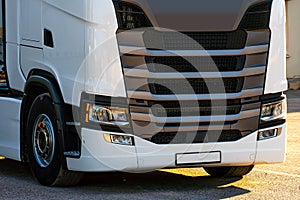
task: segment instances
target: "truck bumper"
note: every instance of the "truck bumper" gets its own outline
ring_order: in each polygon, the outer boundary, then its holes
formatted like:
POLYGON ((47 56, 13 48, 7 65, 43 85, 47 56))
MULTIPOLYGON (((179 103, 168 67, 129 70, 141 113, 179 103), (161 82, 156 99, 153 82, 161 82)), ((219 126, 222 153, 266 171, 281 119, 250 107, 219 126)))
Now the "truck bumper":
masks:
POLYGON ((286 144, 287 124, 269 128, 277 128, 281 129, 281 134, 273 138, 257 141, 258 130, 249 135, 235 142, 224 142, 196 144, 180 144, 158 145, 138 137, 134 136, 135 146, 128 146, 109 143, 104 139, 104 134, 109 132, 106 132, 82 128, 82 149, 80 158, 67 158, 68 169, 73 171, 92 172, 118 171, 135 172, 143 172, 163 168, 197 167, 208 166, 235 166, 282 162, 285 160, 286 144))

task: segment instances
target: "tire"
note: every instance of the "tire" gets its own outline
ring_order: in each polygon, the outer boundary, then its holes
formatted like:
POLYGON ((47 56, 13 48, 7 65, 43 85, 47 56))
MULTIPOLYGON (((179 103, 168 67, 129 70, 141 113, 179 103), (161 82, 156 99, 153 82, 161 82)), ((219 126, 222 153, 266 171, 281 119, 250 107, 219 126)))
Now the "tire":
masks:
POLYGON ((252 166, 232 166, 226 167, 204 167, 204 170, 209 174, 214 177, 239 177, 243 176, 247 174, 253 169, 254 165, 250 165, 252 166))
POLYGON ((38 95, 34 101, 29 112, 28 121, 26 131, 27 137, 26 143, 28 150, 28 154, 29 164, 32 172, 40 184, 47 186, 69 186, 77 184, 81 180, 82 174, 62 169, 62 155, 59 143, 58 130, 56 117, 52 99, 48 93, 38 95))

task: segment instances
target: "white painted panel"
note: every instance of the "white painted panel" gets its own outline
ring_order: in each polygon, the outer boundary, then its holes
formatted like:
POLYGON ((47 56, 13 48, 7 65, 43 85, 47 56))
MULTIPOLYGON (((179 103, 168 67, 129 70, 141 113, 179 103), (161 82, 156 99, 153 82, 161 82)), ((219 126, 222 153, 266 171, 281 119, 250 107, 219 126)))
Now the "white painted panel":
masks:
POLYGON ((0 151, 0 155, 4 156, 11 159, 17 160, 21 160, 20 155, 20 118, 21 100, 11 98, 1 97, 0 98, 0 151))
MULTIPOLYGON (((80 67, 84 61, 85 55, 85 20, 75 16, 73 8, 72 2, 68 1, 68 3, 61 3, 55 6, 50 5, 47 3, 43 3, 43 23, 45 28, 51 31, 54 42, 54 48, 44 47, 43 51, 44 57, 44 70, 50 71, 46 68, 51 68, 51 72, 55 71, 55 75, 59 83, 63 96, 65 102, 71 104, 79 105, 81 92, 84 87, 85 69, 80 71, 80 67), (73 89, 76 84, 78 91, 74 94, 77 98, 76 102, 72 102, 73 93, 73 89), (63 7, 56 7, 62 4, 63 7), (68 5, 70 6, 70 10, 68 9, 68 5)), ((78 1, 73 1, 77 6, 82 9, 82 4, 77 4, 78 1)), ((50 1, 54 3, 58 1, 50 1)))
POLYGON ((42 25, 41 0, 23 0, 21 1, 20 18, 20 30, 22 42, 22 44, 37 46, 41 46, 42 43, 43 31, 42 25))
POLYGON ((94 172, 99 171, 135 171, 137 168, 137 159, 135 146, 119 145, 108 143, 104 138, 104 133, 108 133, 107 132, 88 129, 83 128, 81 138, 82 136, 82 146, 81 155, 80 159, 74 158, 67 158, 68 169, 76 171, 94 172))
POLYGON ((43 26, 52 32, 54 41, 54 48, 44 47, 44 62, 48 67, 57 72, 57 74, 65 102, 79 106, 80 102, 80 93, 85 92, 95 94, 119 97, 126 97, 125 87, 116 36, 117 24, 114 7, 111 0, 87 0, 81 1, 77 0, 73 1, 69 0, 62 1, 54 0, 44 0, 42 5, 43 15, 43 26))
POLYGON ((271 35, 269 57, 267 69, 265 89, 264 94, 273 93, 281 92, 287 90, 286 69, 286 31, 285 24, 286 20, 285 11, 285 0, 273 0, 270 23, 271 35))
POLYGON ((257 144, 257 154, 255 160, 255 164, 256 164, 279 163, 284 162, 286 158, 287 138, 287 124, 286 124, 273 128, 282 128, 282 130, 281 135, 280 135, 276 137, 264 140, 258 141, 257 144))
POLYGON ((22 73, 19 62, 19 46, 16 44, 9 43, 5 46, 7 47, 6 52, 6 59, 7 71, 9 79, 9 83, 11 88, 19 91, 23 91, 24 89, 25 84, 26 80, 22 73))
POLYGON ((101 1, 95 0, 86 0, 86 11, 90 14, 88 19, 95 23, 87 23, 86 30, 86 58, 83 67, 86 68, 86 85, 85 90, 89 93, 118 97, 126 97, 126 93, 124 80, 120 58, 119 50, 116 37, 117 26, 117 22, 113 5, 112 0, 105 0, 101 1))
POLYGON ((41 68, 43 61, 43 51, 40 49, 23 46, 20 47, 20 52, 21 68, 26 78, 27 77, 32 68, 41 68))
POLYGON ((7 34, 6 35, 6 39, 8 43, 20 43, 19 38, 19 17, 20 19, 19 6, 20 0, 6 0, 6 30, 7 34))

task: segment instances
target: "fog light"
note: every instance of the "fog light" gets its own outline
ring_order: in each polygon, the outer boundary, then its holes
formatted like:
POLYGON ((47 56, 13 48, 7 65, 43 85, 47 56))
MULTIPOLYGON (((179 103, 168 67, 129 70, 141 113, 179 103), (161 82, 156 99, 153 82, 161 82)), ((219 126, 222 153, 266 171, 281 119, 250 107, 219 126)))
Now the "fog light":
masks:
POLYGON ((2 160, 6 158, 2 156, 1 157, 0 155, 0 160, 2 160))
POLYGON ((106 141, 112 143, 122 145, 128 145, 133 146, 134 144, 134 138, 132 136, 122 135, 108 134, 104 134, 104 137, 106 141))
POLYGON ((278 130, 279 129, 271 129, 267 130, 264 130, 259 132, 258 136, 258 140, 262 140, 272 138, 277 136, 278 130))

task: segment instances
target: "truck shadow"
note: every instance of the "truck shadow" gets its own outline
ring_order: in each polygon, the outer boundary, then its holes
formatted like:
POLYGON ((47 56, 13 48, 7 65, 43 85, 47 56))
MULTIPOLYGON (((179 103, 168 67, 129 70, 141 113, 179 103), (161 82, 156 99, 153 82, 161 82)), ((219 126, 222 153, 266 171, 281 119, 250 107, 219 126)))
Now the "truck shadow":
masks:
POLYGON ((200 199, 219 199, 228 198, 245 194, 250 192, 249 190, 229 185, 242 179, 241 177, 233 178, 214 178, 207 175, 202 175, 194 177, 160 171, 153 171, 155 172, 133 174, 131 173, 98 173, 86 174, 80 185, 91 190, 104 189, 108 192, 113 193, 117 192, 122 193, 138 193, 143 192, 149 195, 150 199, 153 194, 158 195, 163 194, 158 198, 169 199, 188 199, 198 194, 200 199))
MULTIPOLYGON (((146 173, 140 173, 136 174, 130 173, 87 173, 81 182, 78 186, 63 188, 56 188, 44 187, 38 184, 33 177, 28 166, 7 159, 5 160, 0 160, 0 185, 9 183, 15 187, 21 187, 25 190, 36 190, 42 192, 45 197, 48 196, 54 197, 55 192, 67 199, 124 199, 219 199, 228 198, 245 194, 250 192, 249 190, 233 186, 231 184, 237 181, 241 180, 241 178, 214 178, 200 174, 193 177, 187 176, 180 174, 175 174, 161 171, 157 171, 146 173)), ((7 193, 12 192, 15 197, 17 197, 12 188, 7 191, 1 191, 7 193)), ((19 192, 20 197, 24 197, 23 193, 19 192)))

